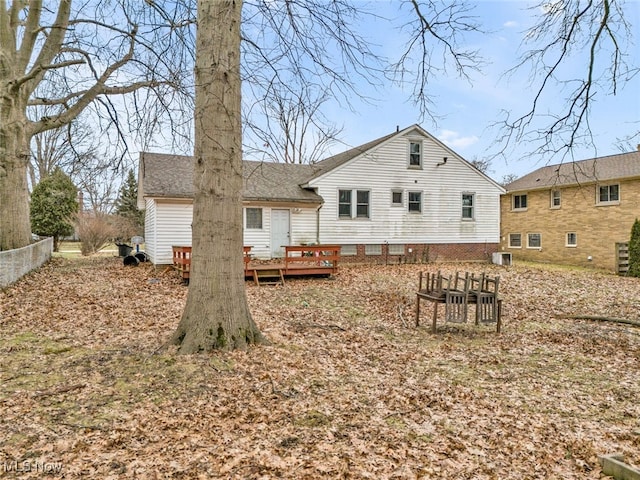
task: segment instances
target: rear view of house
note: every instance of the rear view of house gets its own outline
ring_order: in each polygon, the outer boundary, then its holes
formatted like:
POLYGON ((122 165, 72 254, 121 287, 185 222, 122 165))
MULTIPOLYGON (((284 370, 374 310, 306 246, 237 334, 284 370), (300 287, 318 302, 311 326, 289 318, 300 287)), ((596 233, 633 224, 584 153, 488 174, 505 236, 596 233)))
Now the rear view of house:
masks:
POLYGON ((618 263, 618 253, 617 244, 628 242, 634 220, 640 216, 640 151, 557 165, 545 166, 509 184, 501 202, 502 233, 501 250, 511 252, 516 259, 570 264, 616 270, 618 263))
MULTIPOLYGON (((500 194, 504 192, 502 188, 416 124, 311 165, 278 164, 243 161, 244 188, 243 193, 244 244, 252 247, 251 254, 259 258, 281 257, 285 245, 329 243, 341 245, 343 259, 347 261, 395 261, 409 258, 420 261, 451 260, 486 260, 498 249, 500 238, 500 194)), ((161 154, 141 153, 139 172, 139 206, 146 209, 146 251, 154 263, 171 263, 171 245, 191 245, 193 186, 192 158, 161 154)))

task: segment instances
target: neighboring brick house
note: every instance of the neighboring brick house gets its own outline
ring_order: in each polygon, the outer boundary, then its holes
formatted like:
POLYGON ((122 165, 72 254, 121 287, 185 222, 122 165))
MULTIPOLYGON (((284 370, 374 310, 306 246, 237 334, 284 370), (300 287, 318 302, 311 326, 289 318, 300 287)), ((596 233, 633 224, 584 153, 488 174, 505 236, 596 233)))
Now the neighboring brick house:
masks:
POLYGON ((557 165, 545 166, 520 178, 506 186, 507 192, 501 198, 501 251, 511 252, 514 259, 559 263, 615 270, 617 266, 617 243, 628 242, 634 220, 640 217, 640 151, 557 165))

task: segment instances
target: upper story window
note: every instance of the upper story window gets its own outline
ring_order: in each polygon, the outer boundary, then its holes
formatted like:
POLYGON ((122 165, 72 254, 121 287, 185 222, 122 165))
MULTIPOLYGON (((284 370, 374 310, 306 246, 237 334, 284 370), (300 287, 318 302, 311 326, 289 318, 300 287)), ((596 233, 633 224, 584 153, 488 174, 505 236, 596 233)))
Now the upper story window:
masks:
POLYGON ((367 190, 338 190, 338 218, 370 218, 370 192, 367 190))
POLYGON ((420 213, 422 210, 422 192, 408 192, 408 212, 415 212, 420 213))
POLYGON ((512 209, 515 210, 523 210, 527 209, 527 194, 521 194, 519 195, 512 195, 512 209))
POLYGON ((551 208, 560 208, 561 206, 561 194, 560 190, 551 190, 551 208))
POLYGON ((409 167, 418 168, 422 168, 422 142, 414 141, 409 142, 409 167))
POLYGON ((462 220, 474 220, 474 214, 475 194, 471 193, 462 193, 462 220))
POLYGON ((602 185, 598 187, 598 203, 601 204, 614 203, 618 203, 620 199, 619 184, 612 184, 610 185, 602 185))
POLYGON ((245 215, 246 216, 245 223, 245 227, 248 229, 262 229, 262 208, 245 208, 245 215))

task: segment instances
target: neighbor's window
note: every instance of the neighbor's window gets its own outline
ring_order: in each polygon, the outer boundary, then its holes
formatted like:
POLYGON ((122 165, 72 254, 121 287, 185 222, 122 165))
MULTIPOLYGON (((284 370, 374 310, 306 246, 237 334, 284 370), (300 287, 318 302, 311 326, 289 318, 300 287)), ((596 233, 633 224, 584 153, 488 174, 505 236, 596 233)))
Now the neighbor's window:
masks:
POLYGON ((408 192, 408 212, 421 212, 422 206, 422 192, 408 192))
POLYGON ((527 208, 527 195, 525 194, 522 194, 518 195, 514 195, 512 196, 513 204, 512 206, 514 210, 525 209, 527 208))
POLYGON ((351 218, 351 190, 339 190, 339 198, 338 202, 339 216, 341 218, 351 218))
POLYGON ((474 219, 474 194, 470 193, 462 193, 462 219, 470 220, 474 219))
POLYGON ((262 229, 262 208, 245 208, 246 216, 246 229, 262 229))
POLYGON ((369 191, 364 191, 358 190, 357 194, 356 217, 361 218, 369 218, 369 191))
POLYGON ((620 185, 616 184, 609 185, 599 186, 599 198, 598 196, 599 203, 604 203, 619 202, 620 199, 619 194, 619 186, 620 185))
POLYGON ((566 246, 569 247, 573 247, 577 246, 577 234, 573 232, 569 232, 571 233, 567 233, 566 242, 566 246))
POLYGON ((510 233, 509 236, 509 247, 512 248, 521 248, 522 244, 522 237, 520 233, 510 233))
POLYGON ((540 248, 541 246, 541 234, 539 233, 530 233, 528 234, 527 243, 527 248, 540 248))
POLYGON ((409 167, 422 167, 422 142, 410 142, 409 147, 409 167))
POLYGON ((403 194, 402 190, 393 190, 392 193, 392 205, 397 206, 401 206, 403 203, 403 194))
POLYGON ((551 208, 560 208, 561 204, 561 195, 560 190, 552 190, 551 193, 551 208))

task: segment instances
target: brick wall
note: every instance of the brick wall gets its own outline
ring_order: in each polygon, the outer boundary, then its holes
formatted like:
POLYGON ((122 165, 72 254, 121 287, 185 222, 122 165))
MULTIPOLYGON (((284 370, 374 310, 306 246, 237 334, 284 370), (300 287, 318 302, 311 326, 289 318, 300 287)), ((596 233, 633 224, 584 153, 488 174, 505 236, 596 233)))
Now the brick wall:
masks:
MULTIPOLYGON (((527 209, 523 211, 512 211, 512 193, 501 196, 501 237, 500 250, 511 252, 514 260, 518 259, 595 267, 616 271, 616 242, 628 242, 632 226, 636 217, 640 218, 640 180, 619 181, 619 202, 606 205, 598 205, 596 201, 597 184, 561 188, 561 204, 559 208, 551 208, 551 193, 550 189, 527 192, 527 209), (527 248, 527 233, 541 233, 541 248, 527 248), (509 233, 520 233, 522 237, 522 246, 518 248, 509 247, 509 233), (567 246, 567 233, 576 233, 576 246, 567 246)), ((607 181, 607 185, 615 182, 607 181)))
POLYGON ((496 243, 461 243, 457 244, 405 244, 404 249, 404 255, 394 254, 389 253, 389 245, 385 244, 381 245, 381 255, 365 254, 366 245, 357 245, 357 255, 346 255, 341 257, 341 263, 372 263, 383 264, 406 263, 423 263, 441 261, 491 261, 492 253, 498 251, 500 245, 496 243))

